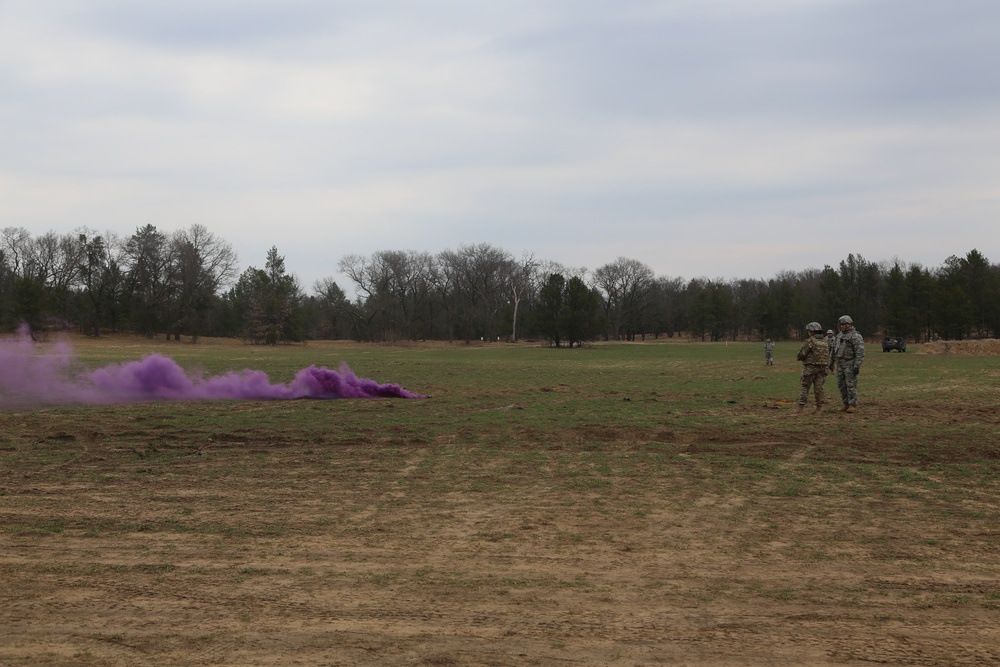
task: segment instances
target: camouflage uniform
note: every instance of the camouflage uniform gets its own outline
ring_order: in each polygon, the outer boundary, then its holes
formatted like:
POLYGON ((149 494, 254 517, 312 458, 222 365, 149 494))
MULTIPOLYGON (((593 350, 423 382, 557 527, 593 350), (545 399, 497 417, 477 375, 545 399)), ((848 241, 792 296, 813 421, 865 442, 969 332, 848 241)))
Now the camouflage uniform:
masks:
POLYGON ((825 402, 824 385, 827 373, 827 366, 830 354, 828 345, 824 337, 810 335, 801 347, 797 355, 797 359, 803 362, 803 369, 801 377, 801 387, 798 403, 801 407, 807 404, 810 386, 814 386, 814 394, 817 412, 825 402))
POLYGON ((857 379, 865 354, 863 337, 853 326, 849 326, 836 337, 837 342, 835 351, 830 360, 830 369, 836 364, 838 388, 845 407, 856 407, 858 402, 857 379))
POLYGON ((774 343, 769 339, 765 341, 764 350, 765 348, 765 361, 766 365, 773 365, 773 355, 774 343))

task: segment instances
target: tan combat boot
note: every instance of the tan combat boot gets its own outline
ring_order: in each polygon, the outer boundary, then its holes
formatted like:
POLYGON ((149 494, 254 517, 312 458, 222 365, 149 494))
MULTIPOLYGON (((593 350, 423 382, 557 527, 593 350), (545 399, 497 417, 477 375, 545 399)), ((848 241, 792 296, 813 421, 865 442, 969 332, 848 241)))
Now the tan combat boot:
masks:
POLYGON ((799 414, 800 414, 804 411, 805 405, 803 404, 798 404, 796 412, 799 414))
POLYGON ((839 411, 842 412, 847 412, 850 406, 846 404, 845 404, 843 405, 842 405, 839 411))
POLYGON ((814 414, 818 414, 822 413, 823 409, 823 405, 817 405, 814 410, 814 414))
POLYGON ((856 408, 853 406, 848 406, 844 411, 847 413, 852 413, 856 412, 856 408))

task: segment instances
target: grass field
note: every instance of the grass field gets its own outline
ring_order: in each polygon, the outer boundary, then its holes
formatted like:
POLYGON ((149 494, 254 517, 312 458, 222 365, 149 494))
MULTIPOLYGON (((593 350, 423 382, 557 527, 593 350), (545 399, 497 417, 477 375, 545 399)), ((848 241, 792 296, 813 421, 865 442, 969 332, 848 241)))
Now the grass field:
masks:
POLYGON ((799 369, 793 343, 777 344, 775 367, 764 367, 762 344, 615 343, 571 351, 523 345, 474 346, 434 344, 392 347, 337 343, 268 348, 209 340, 195 345, 112 338, 75 341, 77 358, 91 368, 160 351, 195 373, 257 368, 286 383, 303 366, 348 364, 358 375, 427 395, 427 399, 152 403, 110 406, 56 406, 0 410, 0 665, 788 665, 1000 665, 1000 357, 882 353, 873 344, 860 379, 860 411, 795 414, 799 369))

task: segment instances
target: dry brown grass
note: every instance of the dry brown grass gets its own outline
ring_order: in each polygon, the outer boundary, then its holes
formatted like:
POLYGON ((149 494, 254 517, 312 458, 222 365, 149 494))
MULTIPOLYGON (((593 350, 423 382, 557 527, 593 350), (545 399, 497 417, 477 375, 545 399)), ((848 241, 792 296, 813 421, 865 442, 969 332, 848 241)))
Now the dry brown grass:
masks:
POLYGON ((1000 339, 984 339, 980 340, 942 341, 933 341, 920 345, 916 351, 919 354, 939 355, 950 354, 968 356, 995 356, 1000 355, 1000 339))

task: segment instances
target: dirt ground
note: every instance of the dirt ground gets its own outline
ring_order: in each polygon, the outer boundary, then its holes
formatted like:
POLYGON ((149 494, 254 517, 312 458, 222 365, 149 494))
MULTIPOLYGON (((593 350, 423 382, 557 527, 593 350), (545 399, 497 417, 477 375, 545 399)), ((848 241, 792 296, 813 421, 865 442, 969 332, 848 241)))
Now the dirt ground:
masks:
MULTIPOLYGON (((741 442, 738 430, 696 434, 668 428, 652 434, 586 426, 542 443, 478 448, 440 442, 383 443, 297 437, 262 439, 251 430, 219 432, 204 424, 162 425, 154 408, 135 406, 115 411, 117 422, 81 411, 70 424, 48 411, 0 415, 2 451, 17 465, 0 473, 0 665, 72 665, 854 665, 1000 665, 1000 542, 995 491, 977 492, 980 459, 936 469, 887 451, 847 451, 827 439, 741 442)), ((919 406, 872 407, 859 420, 913 419, 919 406)), ((758 419, 789 419, 773 409, 758 419)))

